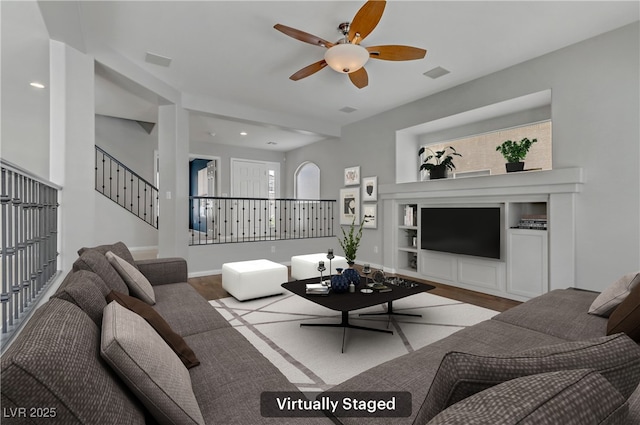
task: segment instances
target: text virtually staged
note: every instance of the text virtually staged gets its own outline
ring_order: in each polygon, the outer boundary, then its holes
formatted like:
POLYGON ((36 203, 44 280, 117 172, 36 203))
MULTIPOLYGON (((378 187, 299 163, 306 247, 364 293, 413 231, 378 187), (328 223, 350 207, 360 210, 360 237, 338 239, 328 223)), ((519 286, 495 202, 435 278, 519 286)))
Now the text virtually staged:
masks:
POLYGON ((409 417, 412 412, 412 401, 410 392, 329 392, 311 392, 303 394, 297 392, 262 392, 261 397, 261 414, 265 417, 311 417, 318 416, 351 417, 409 417))

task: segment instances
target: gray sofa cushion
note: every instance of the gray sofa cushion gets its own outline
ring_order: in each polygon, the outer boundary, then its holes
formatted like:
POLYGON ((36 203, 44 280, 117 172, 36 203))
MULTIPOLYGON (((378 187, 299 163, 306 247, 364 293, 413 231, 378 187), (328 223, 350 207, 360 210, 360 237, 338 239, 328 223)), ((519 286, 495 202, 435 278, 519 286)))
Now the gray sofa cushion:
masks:
MULTIPOLYGON (((430 385, 444 356, 449 352, 454 350, 489 355, 507 354, 536 347, 565 342, 564 340, 502 322, 492 320, 488 320, 461 330, 430 345, 370 369, 332 388, 331 391, 353 391, 357 392, 380 391, 409 391, 412 395, 413 412, 411 418, 367 418, 367 424, 383 425, 408 423, 415 418, 428 393, 430 385)), ((354 425, 362 424, 362 418, 341 417, 340 423, 354 425)), ((424 425, 426 421, 416 422, 424 425)))
POLYGON ((94 322, 98 326, 102 326, 102 313, 106 304, 104 292, 108 290, 103 280, 95 273, 84 270, 80 270, 76 272, 71 272, 67 275, 60 288, 52 297, 63 299, 75 304, 87 314, 94 322))
POLYGON ((235 328, 229 327, 186 337, 186 341, 201 361, 201 365, 189 370, 195 395, 205 418, 215 418, 217 423, 228 425, 263 424, 267 423, 277 425, 288 423, 301 424, 331 423, 327 418, 265 418, 261 416, 260 400, 262 391, 278 391, 297 392, 297 388, 287 380, 283 374, 268 360, 240 333, 235 328))
POLYGON ((626 399, 632 394, 640 381, 640 347, 624 334, 620 334, 592 340, 566 343, 531 350, 521 353, 508 356, 496 356, 476 355, 459 352, 450 352, 443 359, 430 387, 429 393, 417 416, 418 421, 428 421, 444 409, 470 396, 500 383, 523 376, 562 370, 589 368, 596 370, 606 378, 626 399))
POLYGON ((122 258, 129 263, 135 267, 137 267, 134 259, 130 251, 126 245, 122 242, 118 242, 113 244, 107 244, 94 247, 84 247, 78 250, 78 255, 80 256, 87 251, 92 250, 100 253, 104 255, 109 251, 110 251, 122 258))
POLYGON ((111 302, 104 310, 100 353, 158 421, 164 424, 194 424, 203 425, 204 421, 192 389, 189 373, 178 357, 150 325, 141 317, 115 302, 111 302))
POLYGON ((153 307, 171 327, 175 332, 184 337, 188 335, 196 334, 209 331, 214 329, 231 327, 228 321, 223 318, 192 286, 187 283, 177 283, 173 284, 165 284, 153 287, 156 295, 156 303, 153 307), (186 310, 189 314, 185 315, 186 310))
POLYGON ((577 289, 553 290, 552 291, 506 311, 496 316, 491 319, 509 323, 521 327, 534 330, 542 333, 573 341, 594 338, 606 335, 607 319, 595 315, 587 314, 589 307, 599 293, 577 289))
POLYGON ((35 312, 15 341, 1 358, 2 378, 2 406, 14 406, 26 408, 54 408, 56 413, 55 422, 67 424, 144 424, 144 409, 99 356, 100 330, 87 315, 76 306, 61 299, 53 298, 35 312))
POLYGON ((95 250, 87 250, 73 263, 73 271, 84 270, 90 271, 96 273, 104 282, 110 290, 115 290, 122 293, 129 294, 128 288, 126 284, 115 269, 111 265, 104 255, 95 250))
POLYGON ((579 370, 562 371, 533 375, 508 381, 474 395, 446 409, 430 421, 427 425, 478 425, 482 424, 501 425, 528 425, 551 424, 576 425, 625 425, 629 407, 625 402, 625 398, 600 374, 592 370, 578 369, 579 370))
POLYGON ((147 279, 139 270, 111 251, 109 251, 104 255, 127 285, 131 294, 150 305, 155 304, 155 294, 153 288, 147 279))

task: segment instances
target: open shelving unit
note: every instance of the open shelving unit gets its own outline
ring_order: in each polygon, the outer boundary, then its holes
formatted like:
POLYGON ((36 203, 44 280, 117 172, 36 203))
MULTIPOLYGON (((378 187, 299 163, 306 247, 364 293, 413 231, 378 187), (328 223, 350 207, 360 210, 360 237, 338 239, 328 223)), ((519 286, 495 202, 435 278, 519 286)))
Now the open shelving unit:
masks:
MULTIPOLYGON (((548 202, 543 198, 533 197, 529 199, 503 200, 492 204, 500 206, 502 212, 501 225, 502 254, 500 259, 494 259, 423 250, 420 246, 420 208, 433 205, 429 203, 395 201, 396 224, 393 251, 395 256, 394 271, 401 274, 421 278, 519 300, 525 300, 549 291, 548 242, 547 230, 548 202), (519 227, 534 221, 545 224, 536 229, 519 227)), ((475 202, 460 203, 460 207, 475 206, 475 202)))
POLYGON ((418 269, 418 246, 419 240, 418 223, 419 219, 418 208, 418 204, 398 204, 399 212, 398 216, 400 221, 397 234, 397 253, 398 267, 402 272, 417 273, 418 269))

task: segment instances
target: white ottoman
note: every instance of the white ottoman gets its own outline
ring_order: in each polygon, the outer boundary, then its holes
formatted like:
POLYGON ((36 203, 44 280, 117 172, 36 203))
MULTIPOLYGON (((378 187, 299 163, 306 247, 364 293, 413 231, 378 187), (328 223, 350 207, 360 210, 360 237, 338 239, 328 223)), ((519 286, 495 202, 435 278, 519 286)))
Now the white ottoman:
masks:
POLYGON ((320 272, 317 270, 319 261, 323 261, 327 270, 323 272, 323 276, 327 276, 331 274, 337 274, 335 268, 347 268, 348 266, 346 259, 340 256, 335 256, 331 262, 331 272, 329 272, 329 261, 327 258, 326 253, 321 253, 319 254, 313 254, 294 256, 291 259, 291 274, 292 278, 299 280, 316 277, 320 277, 320 272))
POLYGON ((222 271, 222 287, 229 293, 240 301, 283 293, 282 283, 288 282, 288 270, 286 266, 264 259, 256 260, 228 263, 223 264, 222 271))

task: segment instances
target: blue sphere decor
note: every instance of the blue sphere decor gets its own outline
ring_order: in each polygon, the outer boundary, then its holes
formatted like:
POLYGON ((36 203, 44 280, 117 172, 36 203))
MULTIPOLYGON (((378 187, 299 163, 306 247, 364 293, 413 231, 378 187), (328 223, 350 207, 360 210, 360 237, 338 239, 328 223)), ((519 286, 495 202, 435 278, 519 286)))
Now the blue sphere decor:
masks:
POLYGON ((346 277, 348 283, 352 283, 356 286, 360 284, 360 276, 357 270, 353 268, 346 268, 342 273, 342 275, 346 277))
POLYGON ((349 287, 349 281, 341 272, 342 269, 336 267, 336 269, 339 274, 331 276, 331 288, 334 293, 344 293, 348 291, 349 287))

